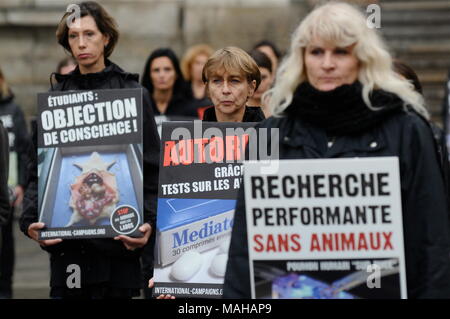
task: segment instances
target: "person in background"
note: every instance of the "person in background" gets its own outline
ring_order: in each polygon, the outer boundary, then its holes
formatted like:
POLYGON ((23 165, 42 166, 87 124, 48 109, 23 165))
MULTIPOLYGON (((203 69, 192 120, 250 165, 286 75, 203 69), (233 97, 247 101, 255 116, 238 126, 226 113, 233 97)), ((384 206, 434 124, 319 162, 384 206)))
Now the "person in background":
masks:
POLYGON ((266 118, 271 116, 270 110, 268 106, 268 98, 262 99, 264 93, 270 89, 273 82, 272 67, 271 61, 266 54, 257 50, 253 50, 255 51, 250 52, 250 56, 254 59, 259 68, 261 75, 261 82, 258 88, 250 99, 247 105, 256 106, 260 106, 266 118))
MULTIPOLYGON (((446 140, 444 132, 441 128, 434 124, 433 122, 429 121, 430 126, 432 130, 435 142, 435 148, 437 153, 440 160, 440 164, 442 173, 444 178, 445 185, 447 190, 447 199, 450 203, 450 165, 448 152, 446 144, 446 140)), ((397 59, 393 59, 393 65, 394 71, 410 82, 413 86, 415 91, 423 95, 423 90, 418 76, 412 68, 404 62, 397 59)))
POLYGON ((75 70, 76 66, 77 66, 76 62, 73 57, 70 57, 70 56, 61 60, 58 64, 56 72, 63 75, 68 74, 74 70, 75 70))
MULTIPOLYGON (((8 181, 9 159, 9 144, 8 133, 1 120, 0 121, 0 247, 4 246, 3 245, 3 227, 8 224, 11 217, 10 194, 7 181, 8 181)), ((0 299, 8 299, 12 297, 12 290, 10 295, 8 291, 0 293, 0 299)))
POLYGON ((0 248, 0 297, 7 298, 12 298, 12 283, 15 258, 15 254, 13 230, 14 211, 21 208, 26 182, 27 149, 29 140, 28 131, 23 111, 14 101, 14 95, 7 82, 1 69, 0 70, 0 119, 8 132, 9 144, 10 149, 9 156, 9 177, 8 184, 10 188, 12 210, 7 224, 3 226, 2 233, 3 238, 0 248))
POLYGON ((263 113, 260 107, 247 106, 247 103, 259 86, 261 82, 261 75, 258 67, 256 63, 246 52, 239 48, 235 47, 226 47, 215 52, 208 60, 202 72, 202 78, 206 86, 206 91, 214 106, 205 111, 203 121, 224 122, 259 122, 265 118, 263 113))
MULTIPOLYGON (((279 68, 274 86, 270 92, 270 104, 274 115, 256 127, 269 128, 279 128, 279 138, 268 142, 279 149, 279 159, 306 159, 376 157, 394 156, 399 158, 406 277, 408 298, 450 298, 450 232, 445 187, 434 145, 432 132, 425 119, 429 118, 422 96, 414 90, 409 82, 394 72, 392 65, 392 59, 377 31, 366 26, 366 16, 355 7, 342 2, 330 2, 316 8, 300 23, 293 35, 289 53, 279 68)), ((238 196, 224 287, 224 298, 247 298, 251 296, 244 187, 240 187, 238 196)))
POLYGON ((208 59, 214 51, 209 45, 203 44, 198 44, 189 48, 184 55, 181 61, 181 69, 185 79, 190 87, 192 92, 194 106, 200 113, 203 108, 213 105, 206 95, 205 88, 205 84, 202 79, 202 70, 208 59))
POLYGON ((184 79, 182 74, 177 56, 170 48, 159 48, 151 53, 146 62, 141 82, 142 86, 148 90, 152 101, 153 111, 154 115, 173 115, 197 118, 197 112, 192 103, 192 95, 190 89, 184 79))
MULTIPOLYGON (((24 207, 20 222, 21 231, 36 242, 50 254, 50 297, 57 299, 129 299, 140 295, 143 277, 148 281, 147 274, 151 275, 152 268, 143 273, 140 262, 142 249, 149 241, 149 237, 153 236, 156 223, 156 206, 158 183, 160 141, 154 120, 150 99, 147 91, 143 89, 143 112, 142 116, 143 126, 143 167, 144 201, 143 224, 138 228, 143 237, 137 238, 122 235, 111 238, 67 240, 58 239, 38 240, 38 232, 45 227, 44 223, 38 222, 38 202, 37 151, 37 132, 33 131, 33 145, 28 149, 30 158, 28 183, 24 201, 24 207), (67 280, 71 273, 68 269, 71 264, 79 265, 81 273, 81 288, 71 288, 67 287, 67 280)), ((56 36, 59 44, 77 60, 77 68, 67 75, 55 74, 56 85, 52 85, 51 91, 62 91, 141 88, 138 82, 138 75, 126 72, 108 59, 117 44, 119 34, 115 20, 108 14, 102 6, 93 1, 79 3, 80 16, 73 24, 68 21, 72 15, 69 11, 64 14, 57 28, 56 36)), ((151 254, 148 259, 154 259, 151 254)))
POLYGON ((272 74, 275 75, 278 68, 279 62, 281 60, 282 56, 281 52, 273 42, 266 40, 262 40, 254 45, 252 49, 252 51, 254 50, 258 50, 266 54, 270 59, 272 63, 272 74))
MULTIPOLYGON (((203 121, 218 122, 259 122, 264 119, 264 115, 260 107, 252 107, 246 106, 246 104, 260 84, 261 80, 261 75, 258 67, 256 63, 246 52, 239 48, 235 47, 226 47, 216 51, 208 60, 203 69, 202 74, 202 78, 206 86, 206 93, 215 105, 205 111, 203 121)), ((156 299, 175 299, 175 297, 169 294, 161 294, 156 299)), ((148 287, 153 289, 154 283, 153 277, 148 282, 148 287)))

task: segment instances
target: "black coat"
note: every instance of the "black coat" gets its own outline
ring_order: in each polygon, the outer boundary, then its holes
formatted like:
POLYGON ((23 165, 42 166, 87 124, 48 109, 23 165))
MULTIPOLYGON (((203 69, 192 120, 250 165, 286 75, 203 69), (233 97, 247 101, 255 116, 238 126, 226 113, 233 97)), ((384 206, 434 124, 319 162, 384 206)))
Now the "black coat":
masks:
POLYGON ((18 105, 14 103, 14 97, 12 94, 8 96, 0 99, 0 118, 2 121, 4 126, 8 131, 10 150, 12 152, 16 152, 18 161, 15 169, 17 173, 17 184, 24 187, 26 183, 26 167, 28 159, 27 158, 27 152, 29 140, 28 131, 23 112, 18 105))
MULTIPOLYGON (((61 288, 66 287, 66 278, 71 274, 66 272, 67 266, 71 264, 78 264, 81 269, 81 286, 103 284, 109 287, 119 289, 139 289, 141 285, 141 275, 140 256, 142 249, 130 251, 125 248, 122 242, 111 239, 87 239, 85 240, 65 240, 61 243, 43 248, 50 253, 52 295, 58 295, 61 288)), ((160 142, 153 116, 151 104, 147 91, 143 89, 143 122, 144 132, 143 137, 144 159, 144 222, 150 223, 154 234, 156 227, 156 202, 157 198, 160 142)), ((102 72, 82 75, 78 69, 67 75, 56 75, 56 85, 52 87, 51 91, 87 90, 129 88, 142 88, 138 82, 138 75, 125 72, 116 65, 107 60, 106 67, 102 72)), ((30 148, 30 177, 24 200, 24 207, 20 222, 21 231, 28 235, 27 231, 30 224, 38 221, 37 184, 37 167, 36 150, 35 146, 30 148)), ((33 133, 33 140, 36 146, 36 132, 33 133)))
MULTIPOLYGON (((9 156, 9 146, 8 135, 7 131, 4 127, 2 122, 0 119, 0 226, 4 225, 10 217, 11 212, 10 205, 9 194, 7 182, 8 178, 9 156)), ((0 234, 0 241, 2 236, 0 234)), ((1 226, 0 229, 1 232, 1 226)))
POLYGON ((182 116, 189 117, 198 118, 197 111, 195 107, 194 101, 190 98, 179 94, 172 97, 164 114, 160 113, 156 106, 156 103, 151 96, 151 103, 154 115, 178 116, 182 116))
MULTIPOLYGON (((400 169, 407 284, 408 298, 450 298, 450 263, 449 254, 450 250, 448 210, 442 176, 439 166, 431 130, 422 118, 411 112, 400 111, 387 117, 382 123, 356 136, 345 135, 336 137, 334 143, 330 143, 324 130, 294 117, 270 118, 256 126, 259 127, 277 127, 281 130, 279 140, 274 142, 279 145, 280 159, 288 159, 341 158, 360 157, 398 156, 400 169)), ((238 197, 224 287, 224 298, 251 298, 250 286, 244 192, 242 187, 238 197)))
MULTIPOLYGON (((255 107, 245 106, 245 110, 242 122, 259 122, 264 120, 265 118, 264 114, 261 109, 260 107, 255 107)), ((203 118, 203 121, 217 122, 217 119, 214 106, 205 110, 203 118)))

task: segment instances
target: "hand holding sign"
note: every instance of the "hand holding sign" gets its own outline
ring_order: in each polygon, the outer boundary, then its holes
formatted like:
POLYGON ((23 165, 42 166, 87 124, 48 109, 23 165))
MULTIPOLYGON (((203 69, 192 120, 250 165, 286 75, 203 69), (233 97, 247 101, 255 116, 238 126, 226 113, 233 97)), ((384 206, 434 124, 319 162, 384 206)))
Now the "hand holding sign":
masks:
POLYGON ((126 248, 129 250, 133 251, 137 248, 140 248, 144 246, 147 242, 151 234, 152 230, 152 229, 150 225, 151 224, 145 223, 138 229, 143 233, 143 237, 139 238, 134 238, 124 235, 120 235, 115 237, 114 239, 117 240, 121 240, 126 248))
POLYGON ((62 239, 39 240, 38 239, 38 230, 44 229, 45 225, 45 224, 40 222, 38 223, 32 223, 28 228, 28 235, 34 240, 40 244, 40 245, 45 247, 54 245, 59 243, 62 242, 62 239))

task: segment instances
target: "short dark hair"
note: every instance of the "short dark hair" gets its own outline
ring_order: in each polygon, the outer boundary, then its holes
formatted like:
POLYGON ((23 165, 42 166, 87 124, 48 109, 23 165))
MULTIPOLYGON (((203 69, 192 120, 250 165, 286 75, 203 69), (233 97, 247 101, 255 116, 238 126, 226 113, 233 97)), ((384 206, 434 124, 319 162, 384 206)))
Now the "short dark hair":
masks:
POLYGON ((402 61, 398 60, 399 59, 394 59, 393 62, 393 68, 395 72, 402 76, 413 84, 414 88, 418 93, 423 94, 423 91, 422 86, 418 77, 414 70, 408 65, 402 61))
POLYGON ((262 68, 266 68, 271 74, 272 72, 272 63, 270 59, 266 54, 261 51, 254 49, 256 50, 252 50, 249 54, 254 60, 258 66, 258 67, 262 68))
MULTIPOLYGON (((104 54, 105 58, 109 57, 112 53, 118 41, 119 34, 116 21, 113 19, 101 5, 94 1, 86 1, 78 4, 80 11, 80 18, 87 16, 91 16, 94 20, 100 32, 104 35, 108 36, 109 40, 105 48, 104 54)), ((66 12, 57 26, 56 35, 59 44, 70 53, 71 51, 68 39, 68 34, 69 28, 67 22, 68 17, 74 14, 71 12, 66 12)))
POLYGON ((282 57, 282 53, 281 52, 274 43, 268 40, 262 40, 258 42, 253 46, 252 51, 257 49, 260 47, 265 46, 269 46, 272 50, 277 58, 279 59, 282 57))

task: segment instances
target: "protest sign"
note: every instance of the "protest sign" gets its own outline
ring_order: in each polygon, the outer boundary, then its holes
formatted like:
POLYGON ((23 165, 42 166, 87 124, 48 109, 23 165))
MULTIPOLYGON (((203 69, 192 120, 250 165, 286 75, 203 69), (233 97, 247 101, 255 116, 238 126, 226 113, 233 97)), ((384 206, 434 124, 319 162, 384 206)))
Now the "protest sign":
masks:
POLYGON ((339 299, 368 298, 406 298, 406 282, 398 158, 381 158, 290 160, 281 160, 277 174, 261 174, 261 164, 257 162, 246 162, 244 180, 252 294, 252 298, 335 298, 339 299))
POLYGON ((233 221, 237 192, 241 185, 242 163, 245 157, 245 147, 249 143, 250 135, 255 135, 254 123, 215 123, 197 121, 193 122, 164 122, 162 128, 162 149, 161 153, 156 246, 156 264, 154 272, 154 295, 169 294, 179 297, 221 298, 223 279, 228 255, 227 254, 233 221))
POLYGON ((39 179, 38 189, 39 207, 39 221, 46 223, 46 228, 40 231, 39 239, 63 238, 92 238, 113 237, 119 235, 142 236, 138 229, 143 222, 142 133, 142 89, 121 89, 113 90, 79 91, 42 93, 38 95, 38 118, 37 122, 39 179))

